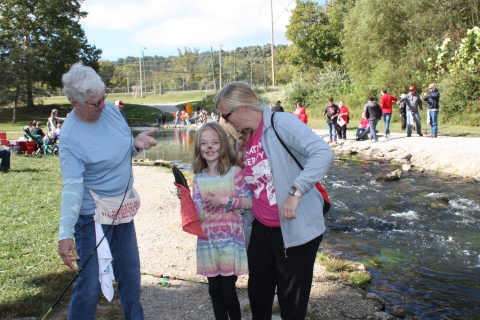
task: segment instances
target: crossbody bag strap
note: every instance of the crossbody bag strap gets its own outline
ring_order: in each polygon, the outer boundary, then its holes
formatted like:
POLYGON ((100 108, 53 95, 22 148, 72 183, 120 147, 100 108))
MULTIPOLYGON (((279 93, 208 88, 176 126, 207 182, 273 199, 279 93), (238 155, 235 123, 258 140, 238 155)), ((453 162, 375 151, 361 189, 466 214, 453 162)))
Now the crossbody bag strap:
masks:
POLYGON ((300 168, 301 170, 305 169, 303 167, 293 154, 286 145, 280 137, 275 128, 274 121, 274 116, 276 112, 273 112, 271 118, 271 124, 274 131, 278 139, 282 145, 285 149, 290 155, 300 168))

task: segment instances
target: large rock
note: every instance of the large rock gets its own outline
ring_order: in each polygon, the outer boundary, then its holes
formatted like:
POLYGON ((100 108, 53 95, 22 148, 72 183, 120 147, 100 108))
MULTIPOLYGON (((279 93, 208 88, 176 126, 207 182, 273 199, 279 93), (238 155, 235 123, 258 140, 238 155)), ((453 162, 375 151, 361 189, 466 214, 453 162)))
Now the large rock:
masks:
POLYGON ((369 149, 367 152, 367 154, 371 155, 372 157, 379 158, 384 158, 384 154, 381 150, 377 148, 372 148, 374 149, 369 149))
POLYGON ((402 160, 403 159, 409 160, 409 162, 412 156, 410 153, 401 152, 403 153, 399 153, 395 154, 395 159, 397 162, 402 160))
POLYGON ((395 318, 395 317, 385 312, 375 312, 372 318, 374 320, 394 320, 395 318))
POLYGON ((173 163, 169 161, 158 159, 160 160, 155 160, 153 163, 153 165, 158 166, 162 166, 170 168, 173 168, 174 165, 175 167, 174 163, 173 163))
POLYGON ((404 306, 397 305, 394 305, 391 310, 390 313, 394 316, 398 317, 402 317, 402 318, 406 316, 407 314, 406 310, 402 307, 404 306))
POLYGON ((351 149, 352 148, 346 147, 344 147, 338 150, 335 150, 335 153, 339 155, 349 155, 353 153, 351 149))
POLYGON ((384 182, 391 181, 400 180, 402 172, 401 168, 391 172, 385 175, 380 176, 374 179, 375 182, 384 182))

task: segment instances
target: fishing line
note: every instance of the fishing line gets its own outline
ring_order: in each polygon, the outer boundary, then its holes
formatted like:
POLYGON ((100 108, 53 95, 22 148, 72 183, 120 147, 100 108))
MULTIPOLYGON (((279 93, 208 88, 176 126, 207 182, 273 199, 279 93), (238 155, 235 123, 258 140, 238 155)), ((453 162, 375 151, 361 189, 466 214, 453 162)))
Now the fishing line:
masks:
MULTIPOLYGON (((139 273, 142 275, 146 275, 162 279, 163 280, 167 279, 170 280, 177 280, 187 282, 195 283, 200 284, 204 284, 208 285, 210 283, 203 281, 195 280, 180 278, 176 276, 167 276, 162 274, 156 273, 149 273, 142 271, 139 273)), ((240 288, 242 287, 236 289, 245 289, 246 291, 246 288, 240 288)), ((164 284, 162 283, 161 283, 162 285, 164 284)))
POLYGON ((208 282, 187 279, 181 278, 174 276, 166 276, 162 274, 156 273, 151 273, 143 272, 143 271, 139 273, 142 275, 146 275, 162 279, 177 280, 194 283, 205 284, 209 285, 208 284, 208 282))
POLYGON ((359 159, 347 158, 335 157, 334 160, 336 161, 340 160, 345 161, 350 161, 367 162, 380 162, 377 160, 365 160, 359 159))
POLYGON ((133 169, 132 169, 126 189, 124 196, 112 222, 112 223, 104 234, 104 235, 91 253, 86 260, 77 271, 75 275, 72 280, 71 280, 58 298, 42 319, 43 320, 45 320, 49 314, 53 311, 54 308, 58 303, 64 295, 71 285, 76 279, 79 276, 83 269, 90 260, 95 253, 102 242, 106 237, 114 225, 116 219, 120 211, 127 193, 128 191, 129 183, 131 180, 133 173, 133 169))

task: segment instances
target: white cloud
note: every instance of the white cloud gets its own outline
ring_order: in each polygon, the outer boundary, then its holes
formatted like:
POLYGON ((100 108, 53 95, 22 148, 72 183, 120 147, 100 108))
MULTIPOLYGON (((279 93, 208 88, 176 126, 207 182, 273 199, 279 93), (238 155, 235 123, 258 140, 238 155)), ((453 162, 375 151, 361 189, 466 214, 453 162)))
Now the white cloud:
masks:
MULTIPOLYGON (((243 0, 239 1, 225 0, 135 0, 87 0, 83 3, 82 10, 88 11, 88 17, 81 22, 89 42, 104 50, 104 55, 113 56, 111 51, 114 47, 119 56, 124 56, 119 51, 131 51, 144 46, 148 48, 150 55, 155 51, 168 50, 176 51, 176 48, 193 47, 208 48, 212 46, 217 48, 221 43, 227 51, 240 46, 253 45, 263 45, 271 42, 271 21, 270 0, 243 0)), ((290 10, 294 8, 295 2, 291 0, 275 0, 273 6, 275 44, 286 43, 284 35, 290 14, 283 9, 288 6, 290 10)))

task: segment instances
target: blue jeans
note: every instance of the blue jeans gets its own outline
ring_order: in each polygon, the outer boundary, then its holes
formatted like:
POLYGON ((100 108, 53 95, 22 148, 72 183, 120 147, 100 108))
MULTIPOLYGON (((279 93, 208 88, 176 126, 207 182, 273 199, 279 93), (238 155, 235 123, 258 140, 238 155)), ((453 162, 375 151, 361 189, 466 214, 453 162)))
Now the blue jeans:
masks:
POLYGON ((329 129, 329 135, 330 141, 337 141, 336 124, 337 123, 327 123, 327 125, 329 129))
MULTIPOLYGON (((113 268, 116 281, 118 284, 118 291, 120 299, 124 312, 124 318, 127 320, 144 320, 143 310, 140 301, 140 265, 138 248, 134 224, 133 221, 112 227, 105 239, 108 241, 113 257, 113 268)), ((100 283, 98 279, 98 261, 96 251, 88 263, 84 266, 73 287, 68 316, 68 320, 83 320, 94 319, 97 305, 101 291, 100 283)), ((80 257, 80 261, 76 261, 79 268, 88 258, 96 246, 95 231, 93 215, 80 215, 75 227, 75 239, 77 251, 80 257)), ((110 226, 104 224, 103 229, 105 234, 110 226)))
POLYGON ((392 114, 385 113, 384 112, 383 117, 385 128, 385 134, 388 135, 390 134, 389 128, 391 117, 392 114))
POLYGON ((370 138, 371 140, 376 139, 374 140, 378 141, 378 139, 376 135, 376 126, 378 122, 377 118, 376 120, 369 120, 370 126, 370 134, 371 134, 370 138))
POLYGON ((362 139, 369 133, 369 129, 363 128, 357 128, 357 139, 362 139))
POLYGON ((431 134, 436 136, 438 132, 438 111, 428 111, 430 116, 430 122, 431 130, 431 134))
POLYGON ((411 135, 412 133, 412 128, 414 123, 415 121, 415 123, 417 134, 421 135, 421 121, 420 116, 418 112, 413 112, 407 111, 407 135, 411 135))

